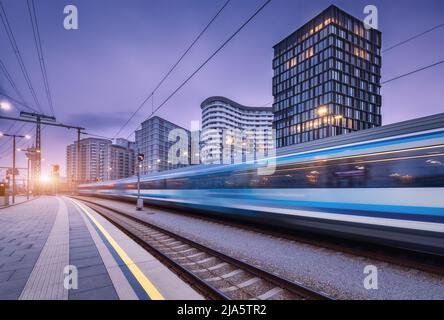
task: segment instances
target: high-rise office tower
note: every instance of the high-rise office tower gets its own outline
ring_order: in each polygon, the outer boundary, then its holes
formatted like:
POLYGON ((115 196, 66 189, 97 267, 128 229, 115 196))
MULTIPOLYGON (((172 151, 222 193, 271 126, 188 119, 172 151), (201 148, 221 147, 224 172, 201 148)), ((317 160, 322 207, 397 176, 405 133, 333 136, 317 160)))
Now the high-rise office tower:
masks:
POLYGON ((136 158, 135 149, 135 142, 129 141, 128 140, 119 138, 111 147, 110 152, 110 167, 107 168, 108 172, 108 176, 110 180, 114 180, 126 178, 134 175, 135 173, 136 158))
POLYGON ((70 183, 78 182, 85 183, 95 182, 119 179, 125 178, 134 175, 135 163, 135 158, 134 143, 123 139, 117 139, 117 144, 112 144, 112 140, 95 138, 88 138, 80 140, 80 168, 78 168, 77 142, 67 146, 66 152, 67 170, 67 178, 70 183))
POLYGON ((110 168, 110 156, 109 156, 112 143, 109 139, 87 138, 80 140, 80 156, 77 153, 77 142, 67 146, 67 176, 70 182, 79 181, 77 182, 88 183, 109 180, 107 168, 110 168), (77 162, 78 155, 80 158, 80 166, 78 169, 78 160, 77 162))
POLYGON ((330 6, 309 22, 274 46, 273 109, 274 116, 273 127, 276 131, 276 147, 280 148, 309 141, 374 127, 381 125, 381 98, 380 94, 381 60, 381 32, 374 29, 366 29, 363 22, 334 6, 330 6))
POLYGON ((180 168, 190 165, 190 155, 191 135, 190 131, 160 117, 154 116, 144 121, 141 125, 141 129, 135 132, 137 153, 143 153, 145 157, 141 165, 140 171, 142 175, 180 168))

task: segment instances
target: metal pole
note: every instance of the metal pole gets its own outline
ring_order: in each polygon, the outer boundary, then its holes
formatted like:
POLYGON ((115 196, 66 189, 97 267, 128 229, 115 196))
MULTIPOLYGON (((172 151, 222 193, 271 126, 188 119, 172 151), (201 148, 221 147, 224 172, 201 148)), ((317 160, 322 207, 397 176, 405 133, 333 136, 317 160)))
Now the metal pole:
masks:
POLYGON ((140 198, 140 164, 138 164, 138 182, 137 186, 138 188, 138 192, 137 196, 139 200, 140 198))
POLYGON ((40 179, 41 175, 41 156, 42 152, 41 143, 41 117, 37 115, 36 122, 36 137, 35 139, 36 149, 40 152, 36 153, 35 162, 35 190, 37 194, 40 194, 41 188, 41 183, 40 179))
POLYGON ((13 160, 12 179, 12 201, 13 205, 15 202, 15 194, 16 190, 15 185, 15 179, 16 161, 16 137, 17 136, 13 135, 13 160))
POLYGON ((77 166, 76 175, 77 188, 80 182, 80 136, 81 134, 80 129, 77 129, 77 166))
POLYGON ((140 164, 141 163, 137 162, 137 194, 137 204, 136 209, 140 211, 141 210, 142 210, 140 203, 140 164))
POLYGON ((140 198, 140 170, 141 162, 139 158, 140 152, 140 150, 138 150, 138 153, 136 161, 137 169, 137 197, 136 210, 141 211, 143 208, 143 199, 140 198))
POLYGON ((27 165, 28 163, 27 168, 27 200, 29 200, 30 188, 30 159, 28 155, 27 161, 27 165))

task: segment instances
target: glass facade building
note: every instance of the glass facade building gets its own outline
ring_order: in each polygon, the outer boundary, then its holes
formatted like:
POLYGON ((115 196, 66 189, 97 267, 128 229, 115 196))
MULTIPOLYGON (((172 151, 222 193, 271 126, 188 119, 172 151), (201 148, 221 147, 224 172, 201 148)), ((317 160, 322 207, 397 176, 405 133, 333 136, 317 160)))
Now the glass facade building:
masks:
POLYGON ((334 6, 330 6, 316 17, 286 38, 274 46, 273 75, 273 94, 274 98, 273 109, 274 116, 273 127, 276 131, 276 147, 280 148, 305 142, 375 127, 381 125, 381 97, 380 93, 381 63, 381 32, 374 29, 366 29, 363 22, 334 6))
POLYGON ((140 130, 136 131, 136 151, 144 154, 144 161, 142 162, 140 171, 142 175, 180 168, 190 164, 190 153, 191 135, 190 131, 183 128, 171 122, 157 116, 155 116, 143 122, 140 130), (173 145, 179 146, 180 151, 173 147, 173 145), (174 159, 178 160, 181 163, 175 163, 174 159), (174 139, 170 139, 170 135, 174 135, 174 139), (174 151, 176 154, 169 154, 174 151), (171 133, 174 129, 176 133, 171 133))

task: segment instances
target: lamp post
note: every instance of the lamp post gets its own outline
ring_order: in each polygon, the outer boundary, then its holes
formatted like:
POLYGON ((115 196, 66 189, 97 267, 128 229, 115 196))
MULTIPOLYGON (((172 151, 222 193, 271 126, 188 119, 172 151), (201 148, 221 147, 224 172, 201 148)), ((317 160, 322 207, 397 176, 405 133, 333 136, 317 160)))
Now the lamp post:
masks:
POLYGON ((137 157, 137 197, 136 210, 141 211, 143 207, 143 199, 141 199, 140 194, 140 171, 141 163, 143 162, 144 158, 144 154, 139 151, 137 157))
POLYGON ((15 185, 16 167, 16 138, 24 138, 28 139, 32 138, 28 135, 23 136, 23 135, 8 134, 4 133, 0 133, 0 137, 11 137, 13 140, 13 158, 12 177, 12 202, 14 205, 15 201, 16 187, 15 185))
POLYGON ((31 182, 30 176, 31 172, 30 171, 31 163, 31 159, 35 159, 36 155, 40 153, 40 150, 37 149, 32 147, 32 148, 27 147, 29 148, 25 149, 18 149, 18 151, 26 152, 27 162, 27 200, 29 200, 30 190, 30 180, 31 182))

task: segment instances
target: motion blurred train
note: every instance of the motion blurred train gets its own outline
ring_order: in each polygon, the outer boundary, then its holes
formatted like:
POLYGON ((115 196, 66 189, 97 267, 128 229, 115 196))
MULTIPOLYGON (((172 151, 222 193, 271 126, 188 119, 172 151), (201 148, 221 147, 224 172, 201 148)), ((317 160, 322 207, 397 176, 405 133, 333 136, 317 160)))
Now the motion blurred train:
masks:
MULTIPOLYGON (((432 116, 310 142, 280 150, 276 157, 239 164, 210 166, 200 165, 145 176, 141 177, 141 197, 154 204, 200 210, 203 214, 223 216, 230 220, 241 219, 269 226, 297 230, 303 229, 330 235, 362 240, 444 256, 444 113, 432 116), (258 175, 258 169, 274 163, 276 167, 271 175, 258 175)), ((135 198, 137 194, 137 178, 80 185, 79 193, 87 195, 128 198, 135 198)))

